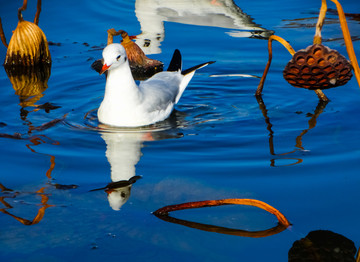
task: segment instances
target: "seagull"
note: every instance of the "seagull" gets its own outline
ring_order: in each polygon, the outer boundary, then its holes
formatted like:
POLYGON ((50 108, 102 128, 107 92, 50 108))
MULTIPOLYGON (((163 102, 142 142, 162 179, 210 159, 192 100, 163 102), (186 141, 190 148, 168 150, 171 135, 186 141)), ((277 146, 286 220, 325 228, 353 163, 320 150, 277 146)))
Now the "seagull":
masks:
POLYGON ((102 124, 120 127, 137 127, 150 125, 168 118, 194 74, 196 70, 215 62, 212 61, 201 64, 182 71, 182 64, 180 51, 176 49, 173 56, 167 71, 160 72, 137 85, 132 75, 125 49, 121 44, 114 43, 105 47, 102 54, 104 61, 100 74, 107 72, 105 91, 104 97, 98 110, 98 119, 102 124))

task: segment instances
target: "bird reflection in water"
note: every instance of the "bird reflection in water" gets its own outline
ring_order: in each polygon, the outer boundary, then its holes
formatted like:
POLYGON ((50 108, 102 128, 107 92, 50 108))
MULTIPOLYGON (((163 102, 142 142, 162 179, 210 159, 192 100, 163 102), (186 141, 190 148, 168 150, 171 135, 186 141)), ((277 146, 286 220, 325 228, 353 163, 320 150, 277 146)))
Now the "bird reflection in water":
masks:
POLYGON ((145 139, 146 134, 141 132, 137 133, 117 132, 104 132, 100 135, 106 143, 106 156, 109 162, 111 169, 111 182, 105 187, 93 190, 91 191, 100 190, 105 190, 110 205, 113 210, 119 210, 127 201, 129 199, 132 186, 140 177, 136 176, 135 167, 140 160, 141 154, 142 143, 145 139))
POLYGON ((101 188, 90 190, 92 191, 103 190, 106 192, 110 207, 114 210, 118 211, 129 199, 133 184, 141 177, 136 174, 136 166, 142 156, 141 150, 143 146, 143 142, 182 137, 183 135, 179 133, 172 134, 172 132, 177 129, 172 129, 168 131, 160 131, 161 127, 169 127, 173 125, 175 116, 174 114, 170 119, 151 126, 147 130, 139 128, 129 128, 125 129, 108 127, 104 125, 100 127, 107 131, 101 132, 101 136, 104 140, 106 144, 106 156, 111 168, 111 183, 101 188))
POLYGON ((231 29, 227 34, 233 37, 246 37, 263 38, 267 39, 274 32, 269 30, 265 29, 254 23, 252 18, 241 10, 232 0, 160 0, 156 1, 148 0, 136 0, 135 7, 135 13, 140 24, 142 33, 136 37, 136 42, 143 50, 147 54, 156 54, 161 53, 160 45, 165 36, 164 22, 171 22, 201 26, 207 26, 231 29))
POLYGON ((265 104, 263 100, 259 95, 256 98, 265 121, 267 125, 267 129, 269 132, 269 144, 270 154, 275 157, 270 160, 271 162, 270 166, 280 166, 276 164, 276 160, 294 160, 295 162, 290 164, 284 165, 287 166, 299 164, 303 162, 303 158, 299 158, 283 157, 295 153, 299 151, 306 151, 302 143, 302 138, 305 134, 316 126, 317 120, 319 116, 324 110, 329 101, 324 101, 320 100, 313 114, 311 114, 311 118, 308 122, 308 128, 302 130, 300 134, 296 137, 295 142, 295 149, 291 151, 279 154, 275 152, 274 139, 274 132, 272 128, 273 126, 270 121, 270 117, 268 115, 268 111, 265 104))

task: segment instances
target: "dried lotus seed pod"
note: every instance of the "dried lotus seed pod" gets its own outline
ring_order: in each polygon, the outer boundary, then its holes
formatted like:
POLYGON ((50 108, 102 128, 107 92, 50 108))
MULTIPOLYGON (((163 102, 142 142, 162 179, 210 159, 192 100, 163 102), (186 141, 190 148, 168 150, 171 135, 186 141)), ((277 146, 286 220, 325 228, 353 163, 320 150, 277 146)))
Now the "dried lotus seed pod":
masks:
POLYGON ((312 89, 326 89, 346 84, 352 78, 352 67, 345 57, 338 52, 320 44, 315 44, 295 53, 293 57, 286 66, 283 72, 283 76, 292 86, 314 90, 312 89))
POLYGON ((33 66, 44 63, 49 64, 51 63, 51 58, 46 37, 42 30, 35 24, 31 22, 20 20, 10 40, 4 64, 6 66, 33 66))

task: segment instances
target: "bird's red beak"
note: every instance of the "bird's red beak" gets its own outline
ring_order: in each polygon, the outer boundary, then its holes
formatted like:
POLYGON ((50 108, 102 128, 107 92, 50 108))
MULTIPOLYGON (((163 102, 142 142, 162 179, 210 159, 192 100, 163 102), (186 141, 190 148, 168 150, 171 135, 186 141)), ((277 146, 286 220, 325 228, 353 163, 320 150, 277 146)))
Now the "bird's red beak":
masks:
POLYGON ((137 36, 135 35, 131 36, 128 37, 132 40, 133 39, 137 39, 137 36))
POLYGON ((107 64, 104 64, 102 67, 102 68, 99 73, 100 73, 100 76, 102 74, 109 69, 110 65, 109 67, 107 64))

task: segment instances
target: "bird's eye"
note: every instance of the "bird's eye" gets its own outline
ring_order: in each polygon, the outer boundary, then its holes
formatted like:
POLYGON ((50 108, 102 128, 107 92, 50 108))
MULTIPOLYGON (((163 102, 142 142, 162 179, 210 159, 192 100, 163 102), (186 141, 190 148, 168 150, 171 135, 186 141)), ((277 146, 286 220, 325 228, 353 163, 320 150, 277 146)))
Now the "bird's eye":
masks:
POLYGON ((116 59, 119 60, 121 56, 122 55, 118 55, 116 59))

